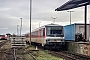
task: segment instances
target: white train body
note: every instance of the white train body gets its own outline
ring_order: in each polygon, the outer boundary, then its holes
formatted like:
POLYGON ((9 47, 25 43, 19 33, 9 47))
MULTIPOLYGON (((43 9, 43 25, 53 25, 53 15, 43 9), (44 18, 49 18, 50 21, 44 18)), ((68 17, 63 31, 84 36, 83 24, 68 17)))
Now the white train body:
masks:
MULTIPOLYGON (((63 32, 64 34, 63 30, 63 26, 55 24, 50 24, 46 25, 34 30, 31 34, 31 42, 34 43, 38 43, 45 47, 52 47, 50 46, 55 47, 55 45, 57 49, 59 47, 63 45, 64 45, 64 36, 63 32)), ((29 39, 28 41, 30 42, 29 39)))

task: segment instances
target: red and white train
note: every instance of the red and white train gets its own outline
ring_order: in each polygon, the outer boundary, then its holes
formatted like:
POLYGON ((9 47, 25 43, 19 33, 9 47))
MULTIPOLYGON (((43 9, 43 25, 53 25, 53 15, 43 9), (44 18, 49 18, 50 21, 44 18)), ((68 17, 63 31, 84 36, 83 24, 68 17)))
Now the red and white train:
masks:
MULTIPOLYGON (((64 39, 64 35, 63 26, 56 24, 51 24, 53 23, 46 25, 45 25, 36 29, 33 31, 32 30, 31 37, 31 43, 37 43, 42 45, 43 46, 45 47, 43 48, 57 49, 59 49, 65 44, 64 39)), ((29 38, 28 37, 27 42, 30 42, 29 38)))
POLYGON ((5 35, 0 35, 0 40, 7 40, 7 36, 5 35))

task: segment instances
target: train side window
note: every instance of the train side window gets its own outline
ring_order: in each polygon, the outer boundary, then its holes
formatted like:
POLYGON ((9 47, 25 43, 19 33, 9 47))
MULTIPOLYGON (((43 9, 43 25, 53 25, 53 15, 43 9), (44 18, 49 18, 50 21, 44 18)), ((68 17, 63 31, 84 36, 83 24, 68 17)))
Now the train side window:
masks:
POLYGON ((43 36, 45 36, 45 29, 43 29, 43 36))
POLYGON ((43 36, 43 30, 41 28, 40 33, 40 35, 43 36))

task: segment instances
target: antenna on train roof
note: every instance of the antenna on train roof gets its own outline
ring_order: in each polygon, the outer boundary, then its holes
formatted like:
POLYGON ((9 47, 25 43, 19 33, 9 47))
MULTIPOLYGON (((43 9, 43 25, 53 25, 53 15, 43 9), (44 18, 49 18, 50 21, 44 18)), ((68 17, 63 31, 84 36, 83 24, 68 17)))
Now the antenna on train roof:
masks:
POLYGON ((53 24, 52 22, 51 24, 53 24))

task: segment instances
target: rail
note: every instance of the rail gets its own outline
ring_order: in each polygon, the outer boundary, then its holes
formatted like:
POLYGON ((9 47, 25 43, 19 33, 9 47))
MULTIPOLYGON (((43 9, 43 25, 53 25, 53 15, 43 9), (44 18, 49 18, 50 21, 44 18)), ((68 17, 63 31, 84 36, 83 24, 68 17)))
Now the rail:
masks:
POLYGON ((54 55, 58 57, 60 57, 66 60, 90 60, 90 57, 85 55, 78 54, 74 53, 71 53, 67 51, 63 51, 57 52, 53 51, 49 51, 49 53, 54 55))
POLYGON ((28 54, 32 56, 31 57, 34 59, 32 60, 37 60, 35 56, 31 53, 28 54))
POLYGON ((4 45, 9 41, 11 40, 5 40, 7 41, 0 42, 0 48, 4 45))

